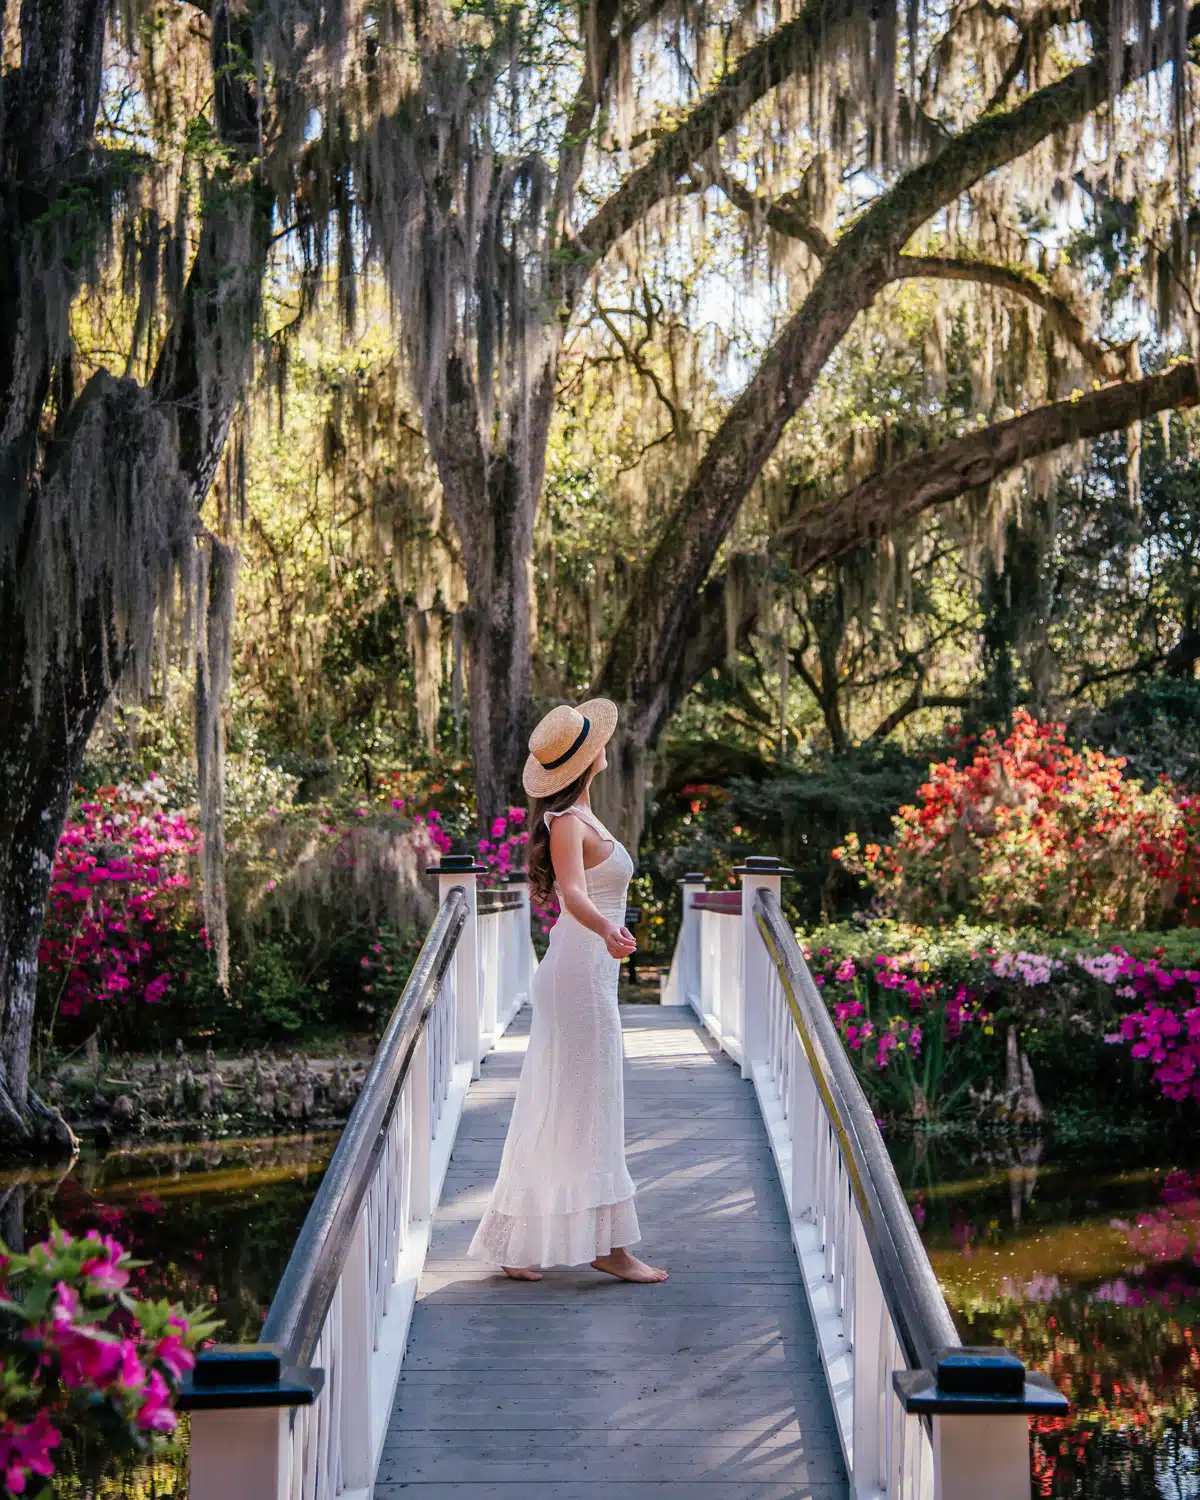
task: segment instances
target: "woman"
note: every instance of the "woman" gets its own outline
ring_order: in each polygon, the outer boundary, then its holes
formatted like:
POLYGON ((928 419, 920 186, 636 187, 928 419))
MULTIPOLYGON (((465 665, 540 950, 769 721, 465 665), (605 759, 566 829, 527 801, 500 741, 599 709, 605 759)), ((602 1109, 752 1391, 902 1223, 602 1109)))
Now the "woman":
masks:
POLYGON ((563 704, 546 715, 532 733, 522 782, 531 799, 529 873, 532 894, 544 901, 556 892, 562 910, 534 980, 531 1034, 496 1184, 487 1211, 470 1245, 470 1256, 495 1262, 513 1279, 540 1281, 540 1267, 584 1263, 628 1282, 661 1282, 668 1273, 640 1262, 628 1249, 640 1236, 624 1151, 623 1055, 617 991, 620 964, 637 946, 623 922, 632 861, 590 809, 591 779, 607 766, 605 747, 617 724, 616 706, 600 698, 574 708, 563 704))

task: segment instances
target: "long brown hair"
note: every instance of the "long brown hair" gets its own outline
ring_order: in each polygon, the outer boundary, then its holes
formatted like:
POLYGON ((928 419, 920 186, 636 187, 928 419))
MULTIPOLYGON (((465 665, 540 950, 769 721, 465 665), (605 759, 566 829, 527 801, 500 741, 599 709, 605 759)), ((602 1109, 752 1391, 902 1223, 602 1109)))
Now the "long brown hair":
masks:
POLYGON ((574 804, 587 786, 591 771, 590 763, 579 776, 565 787, 547 797, 532 799, 529 806, 528 819, 529 838, 528 851, 528 871, 531 893, 538 901, 545 902, 551 898, 555 878, 551 856, 549 831, 544 814, 548 812, 563 812, 574 804))

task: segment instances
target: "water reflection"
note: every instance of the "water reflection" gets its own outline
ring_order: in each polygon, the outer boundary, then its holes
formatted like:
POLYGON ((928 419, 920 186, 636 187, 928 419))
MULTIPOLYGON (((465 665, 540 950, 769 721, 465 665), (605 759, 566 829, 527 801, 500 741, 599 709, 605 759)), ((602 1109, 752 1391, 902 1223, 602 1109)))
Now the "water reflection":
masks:
POLYGON ((1048 1371, 1073 1402, 1069 1419, 1039 1424, 1034 1443, 1034 1494, 1100 1500, 1196 1500, 1200 1493, 1200 1157, 1155 1161, 1060 1154, 1037 1143, 960 1154, 930 1140, 894 1144, 893 1155, 957 1324, 966 1342, 1006 1343, 1032 1366, 1048 1371))
POLYGON ((142 1142, 101 1152, 87 1149, 67 1174, 42 1171, 0 1173, 0 1189, 5 1237, 13 1242, 41 1239, 54 1220, 76 1234, 94 1227, 115 1235, 147 1263, 137 1277, 140 1293, 205 1305, 224 1321, 222 1339, 254 1340, 337 1138, 336 1130, 292 1135, 142 1142))

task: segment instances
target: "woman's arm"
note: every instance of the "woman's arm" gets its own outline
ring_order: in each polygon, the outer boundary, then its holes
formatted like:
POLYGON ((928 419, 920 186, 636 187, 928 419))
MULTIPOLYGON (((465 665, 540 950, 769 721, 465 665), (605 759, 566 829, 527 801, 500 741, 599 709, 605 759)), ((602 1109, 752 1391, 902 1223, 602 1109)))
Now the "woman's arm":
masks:
POLYGON ((610 956, 623 960, 636 950, 636 943, 628 929, 605 918, 587 895, 583 852, 584 848, 585 827, 581 819, 573 815, 553 817, 550 828, 550 848, 555 877, 563 907, 579 923, 602 937, 610 956))

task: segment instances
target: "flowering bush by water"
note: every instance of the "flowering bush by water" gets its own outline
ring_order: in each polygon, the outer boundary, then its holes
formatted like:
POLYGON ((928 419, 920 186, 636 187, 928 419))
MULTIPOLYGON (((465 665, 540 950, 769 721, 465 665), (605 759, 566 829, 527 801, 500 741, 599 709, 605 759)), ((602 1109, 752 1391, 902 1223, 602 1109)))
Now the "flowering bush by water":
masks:
POLYGON ((1007 1034, 1013 1030, 1019 1053, 1031 1057, 1043 1105, 1100 1108, 1140 1094, 1172 1102, 1200 1099, 1200 940, 1191 928, 1164 935, 1127 935, 1107 946, 1081 936, 1047 945, 1043 935, 955 924, 942 930, 878 922, 819 928, 802 939, 811 969, 869 1095, 884 1114, 914 1117, 1004 1111, 1004 1094, 1013 1088, 1007 1034))
POLYGON ((73 1474, 96 1481, 120 1462, 144 1455, 177 1424, 174 1402, 182 1375, 194 1365, 194 1347, 214 1332, 217 1325, 173 1303, 138 1299, 128 1291, 133 1264, 121 1243, 94 1230, 80 1239, 59 1228, 27 1254, 11 1254, 0 1244, 0 1494, 7 1496, 48 1496, 57 1487, 45 1484, 62 1464, 73 1474))

